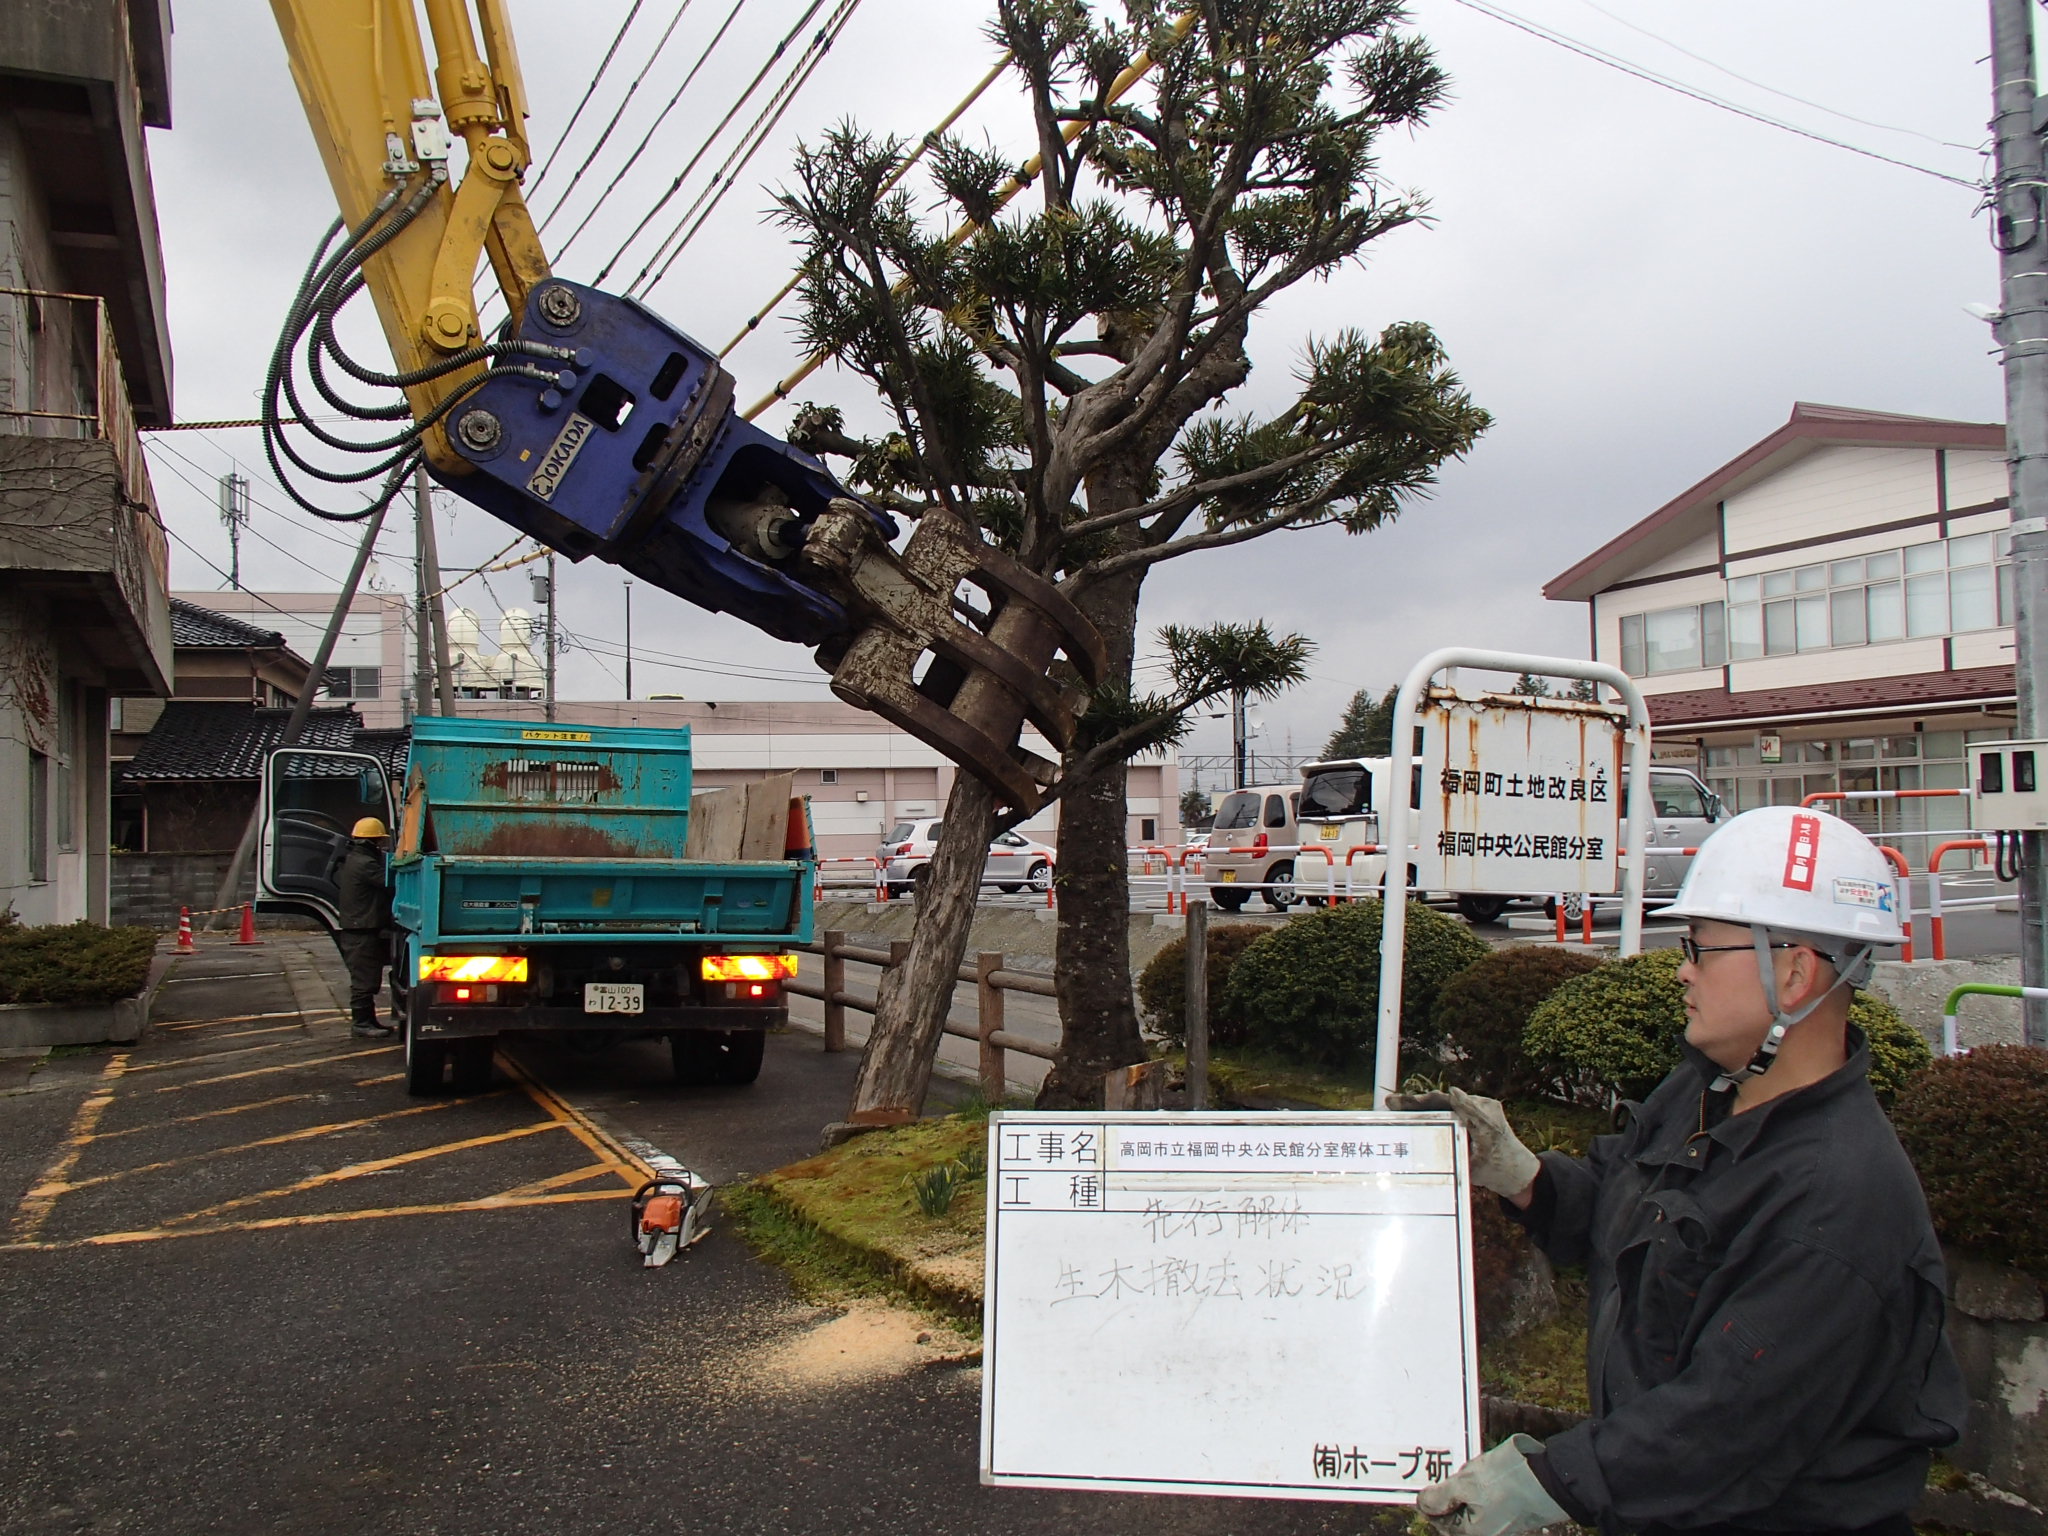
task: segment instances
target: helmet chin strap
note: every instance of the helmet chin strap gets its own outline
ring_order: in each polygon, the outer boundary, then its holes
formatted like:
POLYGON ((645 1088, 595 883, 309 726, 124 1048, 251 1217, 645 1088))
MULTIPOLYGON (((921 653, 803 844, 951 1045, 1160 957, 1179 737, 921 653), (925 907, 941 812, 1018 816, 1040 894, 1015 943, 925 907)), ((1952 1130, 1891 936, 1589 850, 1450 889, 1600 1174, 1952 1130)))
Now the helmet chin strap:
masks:
POLYGON ((1753 924, 1751 929, 1761 982, 1772 1017, 1770 1028, 1749 1062, 1741 1068, 1721 1072, 1710 1085, 1710 1091, 1725 1091, 1765 1072, 1771 1066, 1787 1032, 1812 1014, 1834 991, 1846 985, 1873 949, 1864 945, 1857 954, 1843 961, 1829 957, 1837 972, 1833 984, 1791 1013, 1781 1008, 1768 928, 1753 924))

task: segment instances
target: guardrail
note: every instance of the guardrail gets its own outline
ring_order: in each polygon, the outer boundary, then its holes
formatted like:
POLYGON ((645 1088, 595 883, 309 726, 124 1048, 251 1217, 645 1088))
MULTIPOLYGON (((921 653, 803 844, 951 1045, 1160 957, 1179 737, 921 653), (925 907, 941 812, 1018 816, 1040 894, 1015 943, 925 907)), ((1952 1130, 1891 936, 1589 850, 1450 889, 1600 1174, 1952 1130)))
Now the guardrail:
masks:
MULTIPOLYGON (((1051 998, 1058 995, 1052 978, 1006 968, 1004 952, 981 952, 974 965, 958 967, 957 980, 977 987, 977 1025, 972 1030, 945 1020, 944 1034, 978 1042, 978 1068, 983 1095, 990 1103, 1001 1104, 1006 1092, 1006 1052, 1012 1051, 1046 1061, 1056 1060, 1058 1047, 1004 1029, 1004 992, 1013 991, 1051 998)), ((877 966, 885 972, 907 961, 909 941, 892 941, 887 950, 853 945, 844 930, 827 930, 820 941, 794 948, 823 957, 821 982, 815 985, 792 978, 783 983, 785 991, 824 1003, 824 1051, 846 1050, 846 1010, 875 1014, 876 997, 847 990, 846 965, 849 961, 877 966)))
POLYGON ((1959 1043, 1957 1012, 1961 999, 1970 995, 1998 996, 2026 1000, 2048 1000, 2048 988, 1982 983, 1966 983, 1955 988, 1949 993, 1944 1005, 1942 1037, 1942 1053, 1947 1057, 1963 1053, 1959 1043))

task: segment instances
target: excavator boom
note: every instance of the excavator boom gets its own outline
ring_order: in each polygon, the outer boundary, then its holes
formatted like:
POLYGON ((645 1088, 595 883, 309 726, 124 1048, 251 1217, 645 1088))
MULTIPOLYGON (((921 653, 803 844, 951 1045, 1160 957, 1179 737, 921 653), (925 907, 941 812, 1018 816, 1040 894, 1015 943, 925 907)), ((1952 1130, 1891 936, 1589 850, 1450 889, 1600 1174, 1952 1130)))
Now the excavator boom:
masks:
POLYGON ((1074 735, 1080 690, 1049 675, 1061 658, 1084 687, 1100 678, 1103 647, 1089 622, 1057 590, 941 512, 928 513, 899 552, 895 519, 850 495, 818 461, 736 416, 733 381, 711 352, 637 302, 554 276, 520 191, 529 163, 525 95, 504 0, 422 0, 434 48, 431 68, 412 0, 272 0, 292 69, 343 218, 313 265, 279 344, 266 401, 266 447, 304 472, 329 481, 385 480, 387 497, 416 454, 447 489, 570 558, 599 557, 695 604, 812 648, 840 697, 880 713, 990 784, 1000 804, 1025 812, 1039 805, 1055 766, 1018 742, 1027 721, 1063 750, 1074 735), (391 454, 372 468, 344 476, 306 459, 284 435, 290 420, 305 424, 294 368, 302 368, 325 402, 367 419, 411 419, 397 436, 361 446, 315 430, 323 443, 391 454), (334 341, 335 313, 367 287, 396 365, 389 374, 350 361, 334 341), (505 324, 486 335, 473 294, 485 258, 510 311, 505 324), (403 405, 365 409, 332 384, 336 364, 363 384, 403 391, 403 405), (449 166, 458 139, 467 161, 458 183, 449 166))

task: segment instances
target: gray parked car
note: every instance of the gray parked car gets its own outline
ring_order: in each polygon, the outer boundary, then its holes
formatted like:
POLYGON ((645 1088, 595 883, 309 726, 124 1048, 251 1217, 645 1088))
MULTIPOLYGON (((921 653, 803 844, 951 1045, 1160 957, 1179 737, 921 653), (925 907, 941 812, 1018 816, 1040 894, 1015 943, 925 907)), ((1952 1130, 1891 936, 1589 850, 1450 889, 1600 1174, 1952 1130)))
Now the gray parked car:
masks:
MULTIPOLYGON (((923 879, 944 827, 943 818, 898 822, 889 832, 875 855, 882 865, 881 878, 891 899, 915 892, 923 879)), ((1051 886, 1055 850, 1011 831, 998 834, 989 845, 982 884, 995 884, 1004 894, 1014 894, 1027 888, 1042 892, 1051 886)))

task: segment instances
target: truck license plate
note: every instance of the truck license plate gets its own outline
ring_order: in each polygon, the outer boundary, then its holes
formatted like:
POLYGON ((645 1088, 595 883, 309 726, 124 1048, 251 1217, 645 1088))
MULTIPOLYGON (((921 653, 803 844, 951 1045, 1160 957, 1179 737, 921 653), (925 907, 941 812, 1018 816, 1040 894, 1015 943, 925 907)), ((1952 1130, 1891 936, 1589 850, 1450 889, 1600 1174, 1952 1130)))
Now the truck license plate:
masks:
POLYGON ((1235 882, 1237 874, 1236 870, 1227 870, 1219 871, 1219 878, 1224 883, 1230 883, 1235 882))
POLYGON ((640 1014, 644 1012, 644 986, 640 984, 608 983, 586 983, 584 990, 584 1009, 586 1013, 601 1014, 609 1013, 628 1014, 640 1014))

